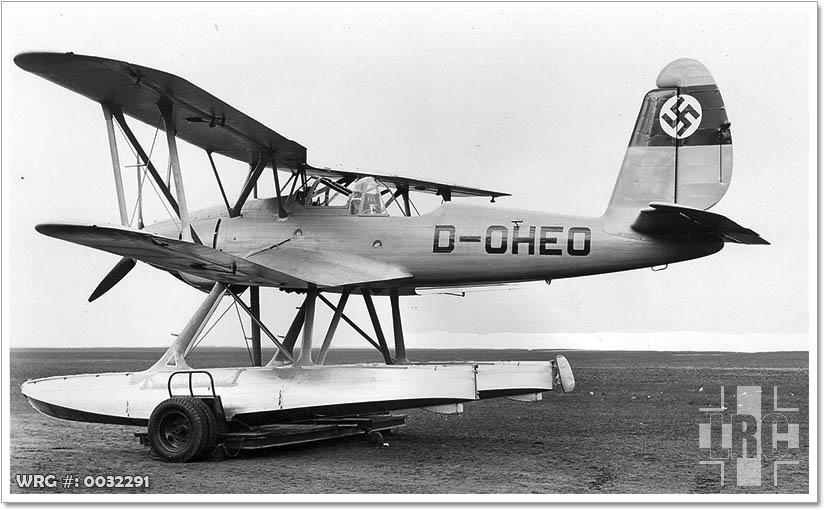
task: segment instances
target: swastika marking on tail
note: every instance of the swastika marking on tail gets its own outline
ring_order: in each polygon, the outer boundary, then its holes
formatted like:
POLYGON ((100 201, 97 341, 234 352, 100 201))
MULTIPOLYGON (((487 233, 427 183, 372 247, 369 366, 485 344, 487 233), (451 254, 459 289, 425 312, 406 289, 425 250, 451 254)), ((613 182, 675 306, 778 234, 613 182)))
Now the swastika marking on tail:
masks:
POLYGON ((695 132, 701 124, 702 116, 702 108, 700 103, 695 97, 688 95, 674 95, 664 103, 660 111, 659 119, 661 127, 665 133, 674 138, 681 139, 687 138, 695 132))

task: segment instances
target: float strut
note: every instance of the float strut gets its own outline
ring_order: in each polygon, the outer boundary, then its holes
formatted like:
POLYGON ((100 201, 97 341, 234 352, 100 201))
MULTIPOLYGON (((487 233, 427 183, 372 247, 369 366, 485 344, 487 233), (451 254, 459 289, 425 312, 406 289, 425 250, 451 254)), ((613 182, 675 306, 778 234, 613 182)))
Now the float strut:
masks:
MULTIPOLYGON (((300 333, 304 320, 304 316, 306 308, 306 299, 299 309, 290 327, 285 336, 283 343, 285 349, 288 353, 292 354, 299 333, 300 333)), ((274 362, 286 360, 286 357, 279 351, 273 359, 274 362)))
MULTIPOLYGON (((348 324, 379 352, 381 352, 381 348, 379 344, 373 340, 370 336, 342 311, 341 318, 348 324)), ((331 310, 335 311, 336 307, 323 296, 324 295, 319 294, 319 299, 327 305, 331 310)))
POLYGON ((217 307, 227 288, 225 283, 216 282, 210 293, 198 308, 184 328, 160 360, 151 369, 186 369, 190 368, 185 360, 185 356, 190 346, 214 312, 217 307))
POLYGON ((316 299, 318 295, 318 291, 315 285, 309 284, 307 290, 307 295, 305 303, 303 334, 301 352, 297 362, 298 365, 303 366, 313 365, 312 356, 313 332, 316 299))
POLYGON ((403 329, 400 315, 399 302, 399 292, 396 288, 390 291, 390 299, 392 312, 395 346, 395 359, 393 364, 408 364, 409 362, 407 358, 403 333, 403 329))
POLYGON ((251 339, 252 361, 252 366, 262 366, 261 353, 261 329, 259 325, 260 317, 260 287, 256 286, 250 286, 250 306, 252 314, 251 327, 251 339))
POLYGON ((350 292, 347 288, 342 293, 337 306, 334 310, 334 313, 317 358, 316 364, 323 365, 333 338, 347 302, 350 292))
POLYGON ((387 365, 391 365, 392 361, 380 323, 379 319, 376 312, 372 298, 370 288, 362 288, 362 294, 374 328, 378 342, 381 348, 381 352, 387 365))
POLYGON ((294 362, 294 360, 282 343, 279 342, 274 334, 269 330, 243 301, 238 295, 234 293, 230 288, 226 290, 231 294, 238 306, 244 310, 264 333, 265 333, 276 346, 278 350, 278 355, 282 356, 291 362, 294 362))

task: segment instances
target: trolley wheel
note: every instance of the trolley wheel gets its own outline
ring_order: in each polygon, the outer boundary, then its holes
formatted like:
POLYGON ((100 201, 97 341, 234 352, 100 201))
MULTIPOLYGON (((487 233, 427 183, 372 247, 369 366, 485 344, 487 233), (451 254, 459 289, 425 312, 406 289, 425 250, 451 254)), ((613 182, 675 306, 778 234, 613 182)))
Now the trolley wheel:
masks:
POLYGON ((198 458, 206 452, 210 435, 208 416, 195 398, 189 397, 172 397, 159 404, 151 414, 148 427, 148 437, 152 451, 165 461, 170 462, 186 462, 198 458))
POLYGON ((216 416, 211 407, 203 400, 196 398, 193 401, 200 407, 207 419, 208 425, 207 441, 202 454, 197 457, 205 459, 211 458, 212 451, 214 450, 217 445, 218 439, 218 430, 219 430, 216 416))
POLYGON ((559 380, 564 393, 571 393, 575 388, 575 379, 570 364, 564 355, 557 355, 555 359, 559 380))
POLYGON ((382 445, 384 442, 384 436, 380 431, 372 430, 367 433, 367 438, 370 444, 375 445, 382 445))

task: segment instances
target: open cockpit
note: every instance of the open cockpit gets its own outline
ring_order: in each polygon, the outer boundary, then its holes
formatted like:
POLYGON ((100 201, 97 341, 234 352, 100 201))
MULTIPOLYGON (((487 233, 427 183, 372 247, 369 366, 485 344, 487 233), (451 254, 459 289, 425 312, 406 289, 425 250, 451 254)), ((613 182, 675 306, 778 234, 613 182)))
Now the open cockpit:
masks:
POLYGON ((309 176, 304 184, 293 186, 285 200, 285 207, 293 214, 314 214, 369 217, 383 217, 392 215, 397 216, 411 216, 413 211, 418 215, 418 210, 411 202, 408 194, 403 190, 394 189, 372 176, 366 176, 355 179, 350 178, 334 180, 326 177, 309 176), (391 209, 393 202, 397 207, 391 209))

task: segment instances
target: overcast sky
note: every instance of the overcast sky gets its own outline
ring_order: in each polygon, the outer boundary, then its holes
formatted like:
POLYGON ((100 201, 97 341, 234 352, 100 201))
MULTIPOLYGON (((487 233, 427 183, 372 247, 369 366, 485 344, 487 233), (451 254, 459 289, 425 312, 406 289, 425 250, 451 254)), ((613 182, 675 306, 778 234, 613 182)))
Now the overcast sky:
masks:
MULTIPOLYGON (((101 223, 118 221, 105 127, 99 105, 13 66, 12 56, 25 51, 68 51, 123 60, 180 75, 307 148, 309 161, 315 165, 369 169, 511 192, 495 205, 596 216, 606 208, 642 97, 666 63, 685 56, 702 60, 718 81, 732 123, 734 170, 730 191, 713 210, 759 232, 772 246, 727 245, 721 253, 656 272, 644 270, 531 285, 521 290, 479 293, 467 297, 431 296, 401 299, 411 347, 434 347, 440 332, 477 337, 480 346, 536 347, 534 339, 561 333, 616 332, 620 333, 683 332, 734 335, 722 349, 748 349, 748 335, 758 333, 764 348, 804 350, 810 325, 812 202, 815 198, 812 154, 815 4, 692 5, 610 4, 307 4, 3 4, 3 226, 4 340, 12 346, 166 346, 204 296, 163 273, 141 264, 107 295, 91 305, 85 299, 119 257, 38 235, 33 225, 51 221, 101 223)), ((183 146, 181 156, 190 209, 222 203, 203 152, 183 146)), ((301 297, 269 290, 263 294, 264 318, 282 335, 301 297)), ((233 311, 204 345, 243 345, 233 311)), ((246 169, 223 160, 219 163, 231 189, 238 189, 246 169)), ((166 218, 155 196, 147 197, 147 222, 166 218)), ((656 349, 687 348, 695 340, 669 340, 645 345, 656 349)), ((365 345, 344 328, 340 345, 365 345)), ((149 146, 154 129, 142 128, 138 135, 149 146)), ((639 347, 631 341, 617 339, 615 349, 639 347)), ((360 299, 350 310, 363 321, 360 299)), ((123 164, 133 162, 121 141, 123 164)), ((380 306, 389 323, 388 303, 380 306)))

